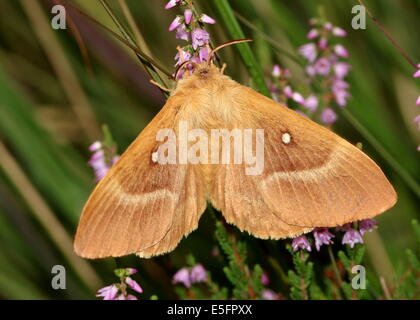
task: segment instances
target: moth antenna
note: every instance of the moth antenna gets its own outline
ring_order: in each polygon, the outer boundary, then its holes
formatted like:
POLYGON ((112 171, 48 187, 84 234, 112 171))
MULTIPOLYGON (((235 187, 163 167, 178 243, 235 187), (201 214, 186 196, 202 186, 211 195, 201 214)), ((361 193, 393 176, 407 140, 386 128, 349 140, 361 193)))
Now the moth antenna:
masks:
POLYGON ((222 44, 213 49, 210 53, 209 56, 208 64, 210 65, 211 61, 212 58, 215 53, 219 50, 225 47, 236 44, 248 42, 252 42, 254 40, 247 38, 243 39, 233 40, 222 44))
POLYGON ((195 69, 197 65, 198 64, 192 61, 185 61, 181 63, 176 70, 173 76, 173 80, 175 80, 176 82, 178 74, 180 70, 188 64, 192 64, 194 67, 195 69))
POLYGON ((151 79, 152 80, 149 80, 150 83, 154 85, 160 89, 165 92, 171 92, 171 90, 163 86, 157 82, 151 79))

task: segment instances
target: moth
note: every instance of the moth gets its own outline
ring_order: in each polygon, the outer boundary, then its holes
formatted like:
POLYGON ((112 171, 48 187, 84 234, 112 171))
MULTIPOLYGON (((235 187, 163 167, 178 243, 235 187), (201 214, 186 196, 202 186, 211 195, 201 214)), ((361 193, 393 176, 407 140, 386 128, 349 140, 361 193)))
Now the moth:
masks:
MULTIPOLYGON (((261 239, 277 239, 294 237, 310 231, 316 227, 332 227, 378 215, 394 205, 397 198, 396 192, 376 163, 360 150, 328 129, 302 116, 288 108, 231 79, 212 63, 203 62, 196 65, 192 74, 186 74, 176 85, 165 105, 122 155, 120 159, 97 185, 84 207, 75 237, 75 250, 78 255, 87 258, 117 257, 134 253, 145 258, 170 252, 176 247, 183 237, 195 230, 208 202, 221 212, 227 222, 261 239), (159 146, 166 142, 157 138, 161 129, 170 130, 179 138, 178 126, 181 122, 192 128, 198 128, 207 133, 217 129, 264 130, 263 138, 264 166, 260 174, 246 174, 246 163, 225 162, 211 163, 160 163, 159 146)), ((198 141, 187 141, 190 147, 198 141)))

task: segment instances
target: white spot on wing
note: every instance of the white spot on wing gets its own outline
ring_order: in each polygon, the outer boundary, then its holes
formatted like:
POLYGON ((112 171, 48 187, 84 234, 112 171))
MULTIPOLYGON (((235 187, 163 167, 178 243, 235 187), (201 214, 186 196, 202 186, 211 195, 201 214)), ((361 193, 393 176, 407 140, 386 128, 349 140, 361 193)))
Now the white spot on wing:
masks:
POLYGON ((292 138, 290 134, 288 133, 283 133, 281 138, 283 143, 285 144, 289 144, 291 142, 291 138, 292 138))
POLYGON ((151 159, 153 163, 157 163, 158 161, 158 152, 156 151, 157 152, 153 152, 151 155, 151 159))

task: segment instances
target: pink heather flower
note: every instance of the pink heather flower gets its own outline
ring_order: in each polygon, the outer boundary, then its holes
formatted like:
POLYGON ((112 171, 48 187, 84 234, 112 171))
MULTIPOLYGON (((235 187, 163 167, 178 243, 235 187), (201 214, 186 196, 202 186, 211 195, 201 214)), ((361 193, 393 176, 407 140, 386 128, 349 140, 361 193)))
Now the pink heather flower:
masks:
POLYGON ((115 300, 138 300, 138 298, 133 295, 128 295, 126 296, 122 294, 118 296, 115 300))
POLYGON ((418 115, 414 118, 414 122, 418 124, 418 128, 420 131, 420 115, 418 115))
POLYGON ((420 64, 417 65, 418 69, 413 75, 414 78, 416 78, 420 77, 420 64))
POLYGON ((347 32, 343 29, 339 27, 334 27, 332 31, 333 35, 334 35, 338 37, 345 37, 347 34, 347 32))
POLYGON ((420 104, 420 94, 417 99, 416 104, 417 105, 419 106, 420 104))
POLYGON ((346 90, 342 90, 334 92, 334 97, 337 104, 341 107, 345 107, 347 104, 347 99, 350 95, 349 94, 346 90))
POLYGON ((266 300, 278 300, 279 297, 278 294, 273 291, 269 289, 264 289, 261 294, 261 297, 266 300))
POLYGON ((118 290, 117 286, 115 284, 99 289, 97 295, 95 296, 99 297, 103 297, 103 300, 115 300, 118 290))
POLYGON ((315 95, 311 94, 313 95, 308 96, 305 101, 304 106, 305 107, 312 112, 315 112, 318 106, 318 99, 315 95))
POLYGON ((339 44, 338 44, 334 46, 334 51, 339 57, 348 58, 349 56, 349 55, 348 51, 344 48, 345 47, 339 44))
POLYGON ((165 9, 169 9, 176 6, 181 0, 171 0, 166 4, 165 9))
POLYGON ((177 39, 181 39, 187 41, 189 41, 189 34, 190 34, 187 29, 185 25, 186 24, 181 24, 176 30, 176 37, 177 39))
POLYGON ((359 231, 362 236, 363 236, 365 232, 370 232, 374 230, 377 226, 377 221, 373 219, 364 219, 366 220, 362 220, 359 225, 359 231))
POLYGON ((328 231, 328 228, 322 227, 320 228, 315 228, 314 232, 313 230, 313 235, 315 240, 315 244, 317 251, 319 251, 321 246, 325 244, 326 245, 333 244, 333 241, 330 239, 334 238, 334 235, 328 231))
POLYGON ((143 291, 143 290, 139 284, 136 281, 129 277, 126 277, 125 281, 128 286, 137 292, 142 293, 143 291))
POLYGON ((280 77, 281 73, 281 69, 279 65, 277 64, 275 64, 272 71, 272 76, 276 78, 280 77))
POLYGON ((269 278, 268 276, 264 271, 261 276, 261 283, 266 286, 269 284, 269 278))
POLYGON ((190 24, 191 21, 193 16, 193 13, 191 9, 186 9, 184 12, 185 23, 188 24, 190 24))
POLYGON ((303 235, 293 239, 292 244, 293 251, 298 251, 296 250, 302 249, 306 250, 310 252, 311 251, 311 247, 310 244, 305 235, 303 235))
POLYGON ((348 223, 344 225, 335 229, 338 231, 345 231, 345 233, 342 240, 342 244, 349 244, 352 249, 356 243, 363 243, 363 239, 360 233, 356 230, 351 227, 351 223, 348 223))
POLYGON ((191 285, 190 277, 189 272, 187 268, 183 268, 178 271, 177 271, 173 277, 173 281, 172 282, 173 284, 177 283, 181 283, 184 284, 185 287, 189 288, 191 285))
POLYGON ((332 23, 328 22, 327 21, 324 25, 324 28, 329 31, 333 30, 333 26, 332 23))
POLYGON ((181 64, 186 61, 189 61, 191 59, 191 55, 190 52, 183 49, 179 51, 175 56, 176 63, 175 66, 177 66, 181 64))
POLYGON ((192 31, 192 45, 195 51, 198 47, 208 44, 209 40, 209 33, 202 29, 198 28, 192 31))
POLYGON ((102 147, 101 142, 97 141, 96 141, 90 145, 88 149, 90 152, 94 152, 100 150, 102 147))
POLYGON ((359 232, 353 229, 351 229, 345 233, 343 237, 342 244, 349 244, 352 249, 356 243, 363 243, 363 240, 359 232))
POLYGON ((200 18, 200 21, 204 23, 210 24, 214 24, 217 22, 214 19, 209 16, 205 14, 202 14, 200 18))
POLYGON ((133 268, 125 268, 125 272, 127 276, 128 275, 129 276, 134 274, 138 272, 137 269, 133 268))
POLYGON ((337 104, 341 107, 345 107, 347 103, 347 99, 350 95, 347 90, 349 86, 350 85, 346 82, 342 80, 337 78, 338 79, 334 79, 332 86, 332 91, 337 104))
POLYGON ((293 94, 293 92, 290 86, 286 86, 285 88, 284 86, 283 93, 287 96, 285 97, 292 98, 293 94))
POLYGON ((190 277, 192 283, 205 282, 207 281, 207 273, 205 269, 201 264, 196 264, 198 265, 193 266, 191 270, 190 277))
POLYGON ((310 77, 311 75, 312 77, 316 75, 316 70, 313 65, 310 65, 306 67, 306 71, 310 77))
POLYGON ((304 45, 303 45, 299 48, 298 52, 304 57, 311 63, 314 62, 317 56, 317 52, 316 45, 313 43, 309 43, 304 45))
POLYGON ((320 58, 315 62, 314 67, 316 73, 322 75, 328 75, 329 72, 331 67, 331 64, 329 60, 325 58, 320 58))
POLYGON ((199 60, 200 62, 207 61, 208 61, 210 52, 208 47, 206 45, 205 47, 201 47, 199 51, 199 60))
POLYGON ((321 117, 321 122, 322 122, 327 125, 331 125, 332 124, 337 120, 337 116, 335 112, 330 108, 324 108, 326 109, 322 110, 321 117))
POLYGON ((351 67, 350 64, 343 62, 338 62, 333 65, 334 72, 337 77, 337 78, 342 79, 347 75, 351 67))
POLYGON ((319 35, 319 33, 317 29, 312 29, 308 32, 307 37, 310 41, 311 40, 315 38, 319 35))
POLYGON ((182 17, 178 16, 172 21, 172 22, 167 30, 172 31, 179 27, 182 23, 182 17))
POLYGON ((323 37, 321 38, 320 39, 318 44, 320 49, 323 50, 327 49, 328 45, 328 41, 327 38, 323 37))
POLYGON ((304 105, 305 101, 305 100, 301 94, 297 92, 294 92, 292 96, 292 99, 296 102, 300 104, 304 105))

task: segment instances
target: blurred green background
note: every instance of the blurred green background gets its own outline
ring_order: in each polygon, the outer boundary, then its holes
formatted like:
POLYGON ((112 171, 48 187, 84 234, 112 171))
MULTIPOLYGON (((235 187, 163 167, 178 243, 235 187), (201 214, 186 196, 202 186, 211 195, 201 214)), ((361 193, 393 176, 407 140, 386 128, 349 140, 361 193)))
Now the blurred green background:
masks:
MULTIPOLYGON (((166 101, 160 90, 149 83, 149 77, 132 51, 82 16, 68 20, 68 30, 53 30, 50 25, 53 1, 29 0, 0 0, 0 299, 91 299, 98 288, 115 281, 112 270, 118 265, 135 267, 141 270, 136 277, 146 291, 145 298, 155 293, 161 298, 175 298, 170 276, 185 263, 185 255, 190 252, 218 277, 223 278, 217 261, 210 253, 214 246, 213 221, 208 215, 203 217, 199 229, 191 235, 171 254, 148 260, 132 256, 116 260, 87 261, 76 257, 72 250, 72 240, 82 207, 94 185, 93 173, 87 165, 89 143, 102 138, 100 126, 107 123, 122 152, 166 101), (56 264, 65 266, 67 271, 67 290, 51 289, 51 267, 56 264)), ((353 143, 362 142, 366 152, 378 162, 397 190, 399 201, 394 208, 379 217, 379 229, 367 238, 370 263, 374 270, 391 279, 398 268, 404 267, 404 250, 417 245, 410 223, 413 218, 419 218, 420 177, 419 154, 420 134, 412 120, 420 112, 415 102, 420 91, 419 81, 412 78, 414 70, 368 18, 366 30, 351 30, 352 7, 359 3, 349 0, 230 0, 231 7, 247 20, 249 24, 240 23, 246 36, 256 40, 250 45, 264 74, 269 76, 273 64, 278 63, 292 70, 294 86, 298 87, 305 77, 302 68, 282 51, 295 52, 298 47, 307 42, 308 20, 322 12, 329 21, 347 30, 349 35, 341 41, 349 51, 352 68, 349 78, 352 97, 345 112, 341 114, 333 130, 353 143)), ((126 3, 139 29, 144 42, 138 44, 172 73, 177 46, 183 43, 167 30, 178 9, 164 10, 166 0, 108 0, 110 6, 120 22, 130 30, 130 25, 120 5, 126 3)), ((419 62, 420 0, 366 1, 371 11, 410 55, 419 62)), ((218 24, 208 27, 213 43, 219 44, 232 39, 215 2, 211 0, 196 0, 197 8, 215 18, 218 24)), ((238 56, 237 48, 227 48, 219 54, 228 65, 226 73, 245 85, 251 85, 249 74, 238 56)), ((69 1, 116 32, 117 28, 99 0, 69 1)), ((251 261, 258 261, 264 256, 257 249, 264 242, 242 234, 248 241, 251 261)))

